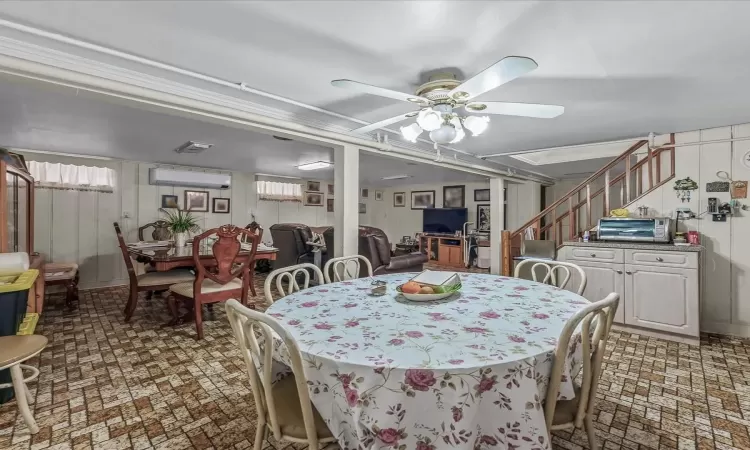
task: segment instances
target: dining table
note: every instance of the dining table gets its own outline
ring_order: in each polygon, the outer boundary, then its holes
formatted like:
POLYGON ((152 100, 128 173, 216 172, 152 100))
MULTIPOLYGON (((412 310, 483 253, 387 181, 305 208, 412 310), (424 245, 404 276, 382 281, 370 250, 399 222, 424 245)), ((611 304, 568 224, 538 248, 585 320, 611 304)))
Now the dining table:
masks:
MULTIPOLYGON (((161 247, 153 246, 154 247, 142 246, 136 247, 128 246, 128 251, 132 257, 138 261, 151 265, 157 271, 167 271, 175 268, 186 267, 193 267, 195 264, 193 256, 193 248, 191 244, 183 247, 177 247, 170 244, 161 247)), ((207 242, 200 245, 200 258, 203 264, 210 267, 215 261, 211 245, 207 242)), ((275 260, 278 250, 277 248, 264 246, 258 248, 255 258, 257 260, 265 259, 270 260, 275 260)), ((239 257, 249 255, 249 250, 245 249, 241 249, 239 253, 239 257)))
MULTIPOLYGON (((475 273, 461 273, 462 290, 445 299, 426 302, 409 301, 395 290, 416 274, 402 273, 349 280, 312 287, 281 298, 268 307, 267 313, 281 322, 298 343, 312 402, 343 449, 384 448, 432 450, 442 448, 470 449, 497 448, 550 449, 543 408, 558 338, 567 320, 590 302, 573 292, 528 280, 475 273), (372 294, 373 281, 386 282, 386 294, 378 297, 372 294)), ((558 399, 574 398, 573 378, 582 365, 581 337, 578 330, 571 340, 562 377, 558 399)), ((289 374, 289 349, 278 339, 272 345, 275 381, 289 374)))

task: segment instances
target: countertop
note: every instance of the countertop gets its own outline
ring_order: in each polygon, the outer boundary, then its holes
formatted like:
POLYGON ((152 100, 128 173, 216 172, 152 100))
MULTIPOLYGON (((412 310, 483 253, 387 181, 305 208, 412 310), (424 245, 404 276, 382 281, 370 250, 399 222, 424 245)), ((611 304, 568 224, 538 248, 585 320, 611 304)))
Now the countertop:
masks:
POLYGON ((663 251, 697 252, 701 252, 705 247, 698 245, 682 246, 678 246, 670 244, 648 243, 640 242, 616 242, 600 241, 588 242, 566 241, 562 245, 569 246, 588 247, 611 248, 636 249, 646 250, 663 251))

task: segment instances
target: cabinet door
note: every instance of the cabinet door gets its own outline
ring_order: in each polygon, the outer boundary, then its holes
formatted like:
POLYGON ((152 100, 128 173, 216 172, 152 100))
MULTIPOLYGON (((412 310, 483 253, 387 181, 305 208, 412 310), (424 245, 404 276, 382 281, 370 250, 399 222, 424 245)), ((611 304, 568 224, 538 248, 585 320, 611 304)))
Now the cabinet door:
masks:
POLYGON ((625 320, 626 324, 664 331, 694 336, 699 336, 699 316, 698 271, 694 269, 685 269, 644 265, 625 265, 625 290, 626 294, 625 309, 625 320))
MULTIPOLYGON (((625 294, 624 285, 623 264, 583 263, 576 261, 575 264, 582 268, 587 278, 587 284, 582 295, 589 301, 594 302, 602 300, 608 295, 613 292, 618 293, 620 298, 614 321, 616 323, 625 323, 624 292, 625 294)), ((571 271, 571 278, 568 283, 567 289, 575 292, 580 284, 580 277, 576 271, 571 271)))

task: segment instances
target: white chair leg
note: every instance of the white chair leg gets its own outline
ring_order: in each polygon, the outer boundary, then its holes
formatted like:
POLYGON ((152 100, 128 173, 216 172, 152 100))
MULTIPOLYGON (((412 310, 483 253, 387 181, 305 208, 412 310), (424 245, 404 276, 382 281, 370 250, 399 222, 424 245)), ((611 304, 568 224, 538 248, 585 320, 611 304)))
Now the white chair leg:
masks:
POLYGON ((35 400, 29 389, 28 385, 24 383, 24 389, 26 396, 27 402, 29 405, 34 403, 35 400))
POLYGON ((10 367, 12 381, 19 410, 31 434, 36 434, 40 430, 34 419, 29 407, 27 400, 29 394, 24 382, 23 373, 19 364, 10 367))
POLYGON ((587 413, 584 418, 584 425, 587 433, 589 444, 590 450, 599 450, 598 444, 596 439, 595 428, 593 424, 592 415, 587 413))
POLYGON ((262 450, 262 446, 265 435, 265 432, 266 428, 265 424, 258 423, 256 431, 254 446, 254 450, 262 450))

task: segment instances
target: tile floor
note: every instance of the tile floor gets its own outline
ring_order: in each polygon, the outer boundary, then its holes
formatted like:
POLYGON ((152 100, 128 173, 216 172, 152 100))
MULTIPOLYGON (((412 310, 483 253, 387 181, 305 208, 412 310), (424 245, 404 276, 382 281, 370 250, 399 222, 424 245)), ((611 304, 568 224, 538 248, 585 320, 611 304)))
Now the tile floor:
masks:
MULTIPOLYGON (((142 301, 130 324, 123 323, 121 311, 128 292, 122 287, 82 291, 79 310, 67 313, 61 304, 48 304, 37 331, 51 339, 48 347, 33 363, 41 367, 40 381, 31 385, 36 400, 35 413, 41 432, 31 437, 16 410, 15 401, 0 406, 0 449, 240 449, 252 447, 255 413, 253 400, 243 373, 244 367, 221 308, 216 308, 216 318, 205 324, 206 338, 198 343, 192 324, 173 329, 159 327, 167 317, 163 300, 142 301)), ((750 341, 704 335, 700 348, 627 333, 614 332, 611 336, 599 394, 597 425, 600 445, 606 449, 750 449, 750 341)), ((560 449, 588 448, 584 432, 556 432, 553 443, 560 449)))

